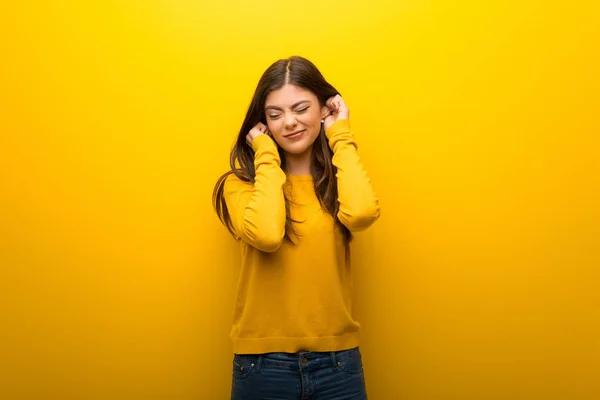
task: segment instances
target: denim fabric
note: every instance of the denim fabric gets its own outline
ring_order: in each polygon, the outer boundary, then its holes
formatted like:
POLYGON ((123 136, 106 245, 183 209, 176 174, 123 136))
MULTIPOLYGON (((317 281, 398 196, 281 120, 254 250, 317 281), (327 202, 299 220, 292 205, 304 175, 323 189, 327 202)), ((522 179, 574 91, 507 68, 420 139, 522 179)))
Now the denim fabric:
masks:
POLYGON ((351 349, 331 352, 318 352, 302 351, 295 353, 233 354, 233 368, 231 400, 366 400, 367 396, 360 348, 356 347, 351 349))

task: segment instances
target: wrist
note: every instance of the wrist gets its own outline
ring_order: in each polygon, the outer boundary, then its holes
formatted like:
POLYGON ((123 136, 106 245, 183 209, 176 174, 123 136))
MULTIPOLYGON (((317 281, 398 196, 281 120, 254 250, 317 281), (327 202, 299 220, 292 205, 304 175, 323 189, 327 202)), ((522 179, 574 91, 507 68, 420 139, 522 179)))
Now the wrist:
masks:
POLYGON ((270 145, 274 144, 273 140, 269 137, 269 135, 263 133, 255 137, 252 141, 251 146, 255 152, 264 147, 270 145))
POLYGON ((350 123, 348 119, 344 119, 340 118, 335 121, 328 127, 326 128, 325 133, 327 138, 329 139, 333 136, 338 133, 345 132, 350 132, 350 123))

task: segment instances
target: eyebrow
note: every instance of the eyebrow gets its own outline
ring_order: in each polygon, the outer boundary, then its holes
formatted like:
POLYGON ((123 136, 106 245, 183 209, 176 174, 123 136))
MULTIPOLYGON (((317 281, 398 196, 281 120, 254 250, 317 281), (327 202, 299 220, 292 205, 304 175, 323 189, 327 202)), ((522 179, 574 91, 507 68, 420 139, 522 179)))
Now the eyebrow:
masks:
MULTIPOLYGON (((272 109, 278 110, 282 110, 282 108, 272 105, 270 105, 265 107, 265 110, 272 109)), ((310 102, 309 100, 302 100, 292 105, 292 109, 303 103, 307 102, 311 103, 310 102)))

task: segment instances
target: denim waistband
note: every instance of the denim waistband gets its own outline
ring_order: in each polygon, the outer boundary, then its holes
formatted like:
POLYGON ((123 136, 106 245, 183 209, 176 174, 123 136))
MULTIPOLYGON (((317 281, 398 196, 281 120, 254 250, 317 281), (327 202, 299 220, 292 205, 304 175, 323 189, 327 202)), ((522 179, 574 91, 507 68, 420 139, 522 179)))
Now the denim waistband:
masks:
POLYGON ((294 370, 303 369, 316 369, 329 367, 336 368, 339 361, 353 356, 359 351, 359 347, 349 349, 345 350, 325 352, 299 351, 295 353, 277 352, 258 354, 246 354, 236 355, 239 357, 251 358, 256 366, 257 370, 260 370, 262 366, 268 366, 277 368, 294 370))

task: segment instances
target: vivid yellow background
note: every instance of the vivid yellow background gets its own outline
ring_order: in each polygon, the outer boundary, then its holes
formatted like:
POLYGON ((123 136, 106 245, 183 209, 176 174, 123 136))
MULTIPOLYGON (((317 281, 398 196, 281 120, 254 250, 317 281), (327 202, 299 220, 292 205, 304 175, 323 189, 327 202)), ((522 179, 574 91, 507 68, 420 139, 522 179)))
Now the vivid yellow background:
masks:
POLYGON ((233 2, 114 0, 97 2, 71 1, 7 2, 0 13, 1 54, 0 71, 0 399, 228 399, 231 373, 230 321, 239 262, 238 248, 212 212, 211 195, 215 179, 228 167, 228 153, 260 74, 274 60, 299 53, 315 62, 346 99, 362 157, 381 200, 382 216, 373 228, 357 236, 353 249, 358 317, 363 329, 362 353, 370 400, 600 399, 600 285, 599 56, 598 7, 583 2, 527 1, 261 1, 233 2))

